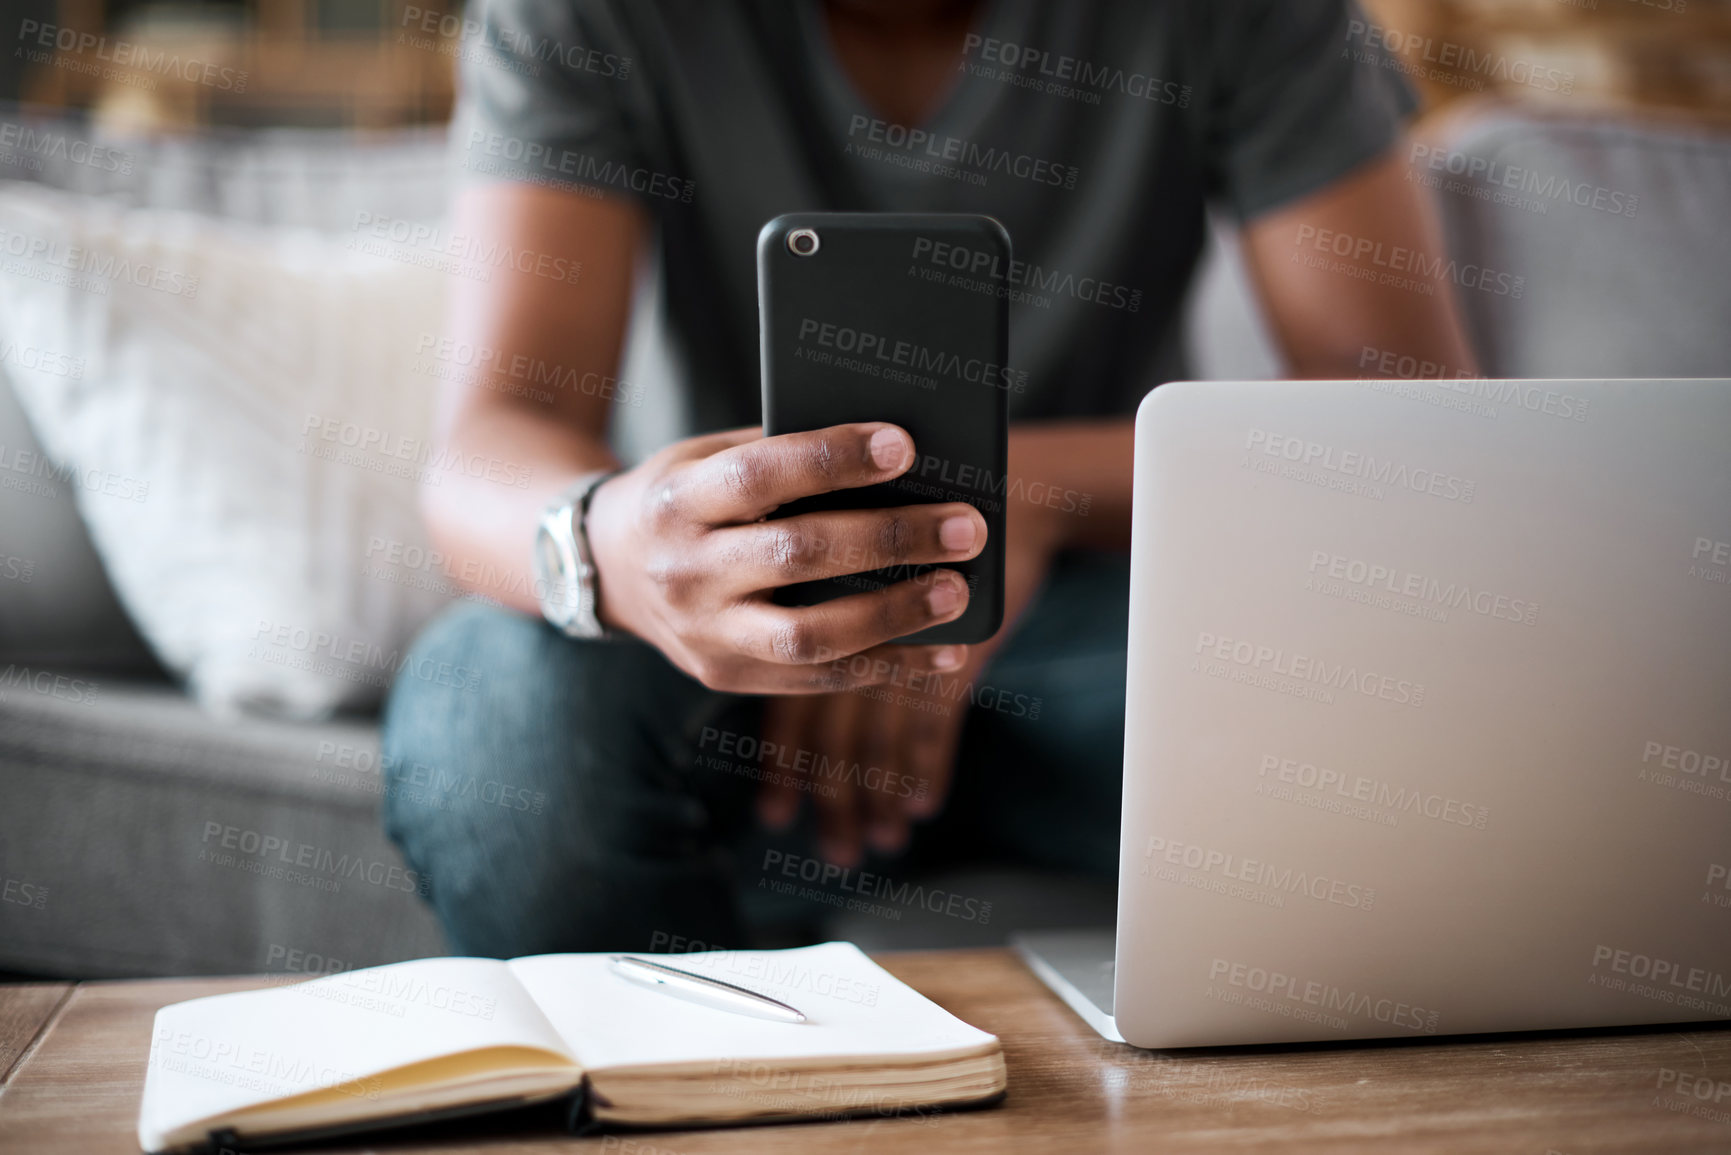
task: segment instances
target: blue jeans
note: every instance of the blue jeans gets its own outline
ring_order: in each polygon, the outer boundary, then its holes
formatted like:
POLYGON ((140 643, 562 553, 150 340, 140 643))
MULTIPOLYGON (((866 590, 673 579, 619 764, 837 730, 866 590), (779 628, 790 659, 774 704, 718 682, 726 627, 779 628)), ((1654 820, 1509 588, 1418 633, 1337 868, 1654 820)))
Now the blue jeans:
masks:
MULTIPOLYGON (((760 773, 776 769, 756 749, 762 699, 713 692, 676 670, 656 649, 634 641, 574 641, 529 617, 476 601, 451 607, 422 633, 391 692, 384 720, 385 824, 410 866, 429 880, 429 898, 458 953, 502 957, 543 952, 664 949, 675 940, 735 946, 761 936, 766 846, 788 854, 814 855, 810 821, 779 837, 758 830, 753 803, 760 773), (741 913, 747 897, 760 916, 750 926, 741 913)), ((948 695, 967 714, 952 789, 943 815, 915 828, 908 851, 894 862, 870 853, 863 869, 907 875, 957 863, 1013 864, 1110 878, 1116 876, 1123 744, 1128 561, 1124 554, 1078 553, 1061 556, 1042 590, 979 683, 948 695)))

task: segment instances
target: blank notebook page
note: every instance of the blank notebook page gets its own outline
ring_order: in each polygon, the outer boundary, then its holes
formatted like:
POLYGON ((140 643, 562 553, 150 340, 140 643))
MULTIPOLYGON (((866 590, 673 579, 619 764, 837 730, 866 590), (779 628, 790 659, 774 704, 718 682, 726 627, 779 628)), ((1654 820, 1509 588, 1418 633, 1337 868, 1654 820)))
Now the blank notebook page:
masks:
POLYGON ((156 1018, 141 1115, 141 1131, 156 1133, 272 1100, 339 1085, 432 1058, 480 1048, 514 1045, 570 1053, 501 961, 470 958, 438 958, 334 975, 295 985, 202 998, 162 1008, 156 1018))
POLYGON ((889 974, 851 944, 839 942, 784 951, 729 951, 644 957, 750 989, 795 1006, 808 1017, 805 1023, 779 1022, 700 1004, 642 985, 615 973, 607 955, 577 954, 532 956, 513 960, 510 966, 583 1066, 590 1070, 723 1059, 815 1059, 886 1055, 931 1056, 988 1046, 995 1037, 962 1022, 889 974))

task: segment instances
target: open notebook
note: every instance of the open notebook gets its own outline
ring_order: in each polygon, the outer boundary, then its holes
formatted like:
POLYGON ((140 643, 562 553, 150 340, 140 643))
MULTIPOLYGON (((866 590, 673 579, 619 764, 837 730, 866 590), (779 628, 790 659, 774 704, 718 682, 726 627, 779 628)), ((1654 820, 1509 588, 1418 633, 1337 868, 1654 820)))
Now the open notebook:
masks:
POLYGON ((687 1126, 868 1113, 884 1114, 983 1101, 1002 1094, 1006 1075, 998 1038, 963 1023, 883 970, 850 943, 831 943, 796 950, 649 956, 789 1002, 807 1015, 806 1023, 775 1022, 677 998, 615 974, 605 954, 542 955, 509 960, 440 957, 354 971, 284 986, 197 999, 164 1007, 157 1014, 137 1134, 146 1152, 181 1151, 236 1141, 300 1138, 574 1096, 582 1119, 601 1124, 687 1126))

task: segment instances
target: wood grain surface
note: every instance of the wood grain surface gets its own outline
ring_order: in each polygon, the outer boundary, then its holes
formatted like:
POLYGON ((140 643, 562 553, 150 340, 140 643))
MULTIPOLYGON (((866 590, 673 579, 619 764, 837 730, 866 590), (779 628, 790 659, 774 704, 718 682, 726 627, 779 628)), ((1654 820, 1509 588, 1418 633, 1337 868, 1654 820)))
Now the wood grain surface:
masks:
MULTIPOLYGON (((962 1018, 1003 1038, 1010 1090, 999 1106, 965 1112, 697 1132, 643 1132, 576 1139, 557 1133, 545 1112, 452 1123, 317 1148, 323 1152, 616 1152, 620 1155, 706 1155, 710 1153, 947 1152, 1533 1152, 1731 1152, 1731 1028, 1721 1026, 1476 1037, 1439 1041, 1145 1053, 1099 1039, 1005 950, 880 955, 884 966, 962 1018)), ((87 983, 76 988, 45 1039, 19 1065, 0 1097, 0 1151, 131 1155, 153 1012, 167 1002, 261 984, 259 978, 87 983)), ((12 1007, 43 996, 0 987, 0 1023, 29 1015, 12 1007)))
POLYGON ((4 1087, 16 1065, 29 1049, 72 990, 70 983, 21 983, 0 986, 0 1088, 4 1087))

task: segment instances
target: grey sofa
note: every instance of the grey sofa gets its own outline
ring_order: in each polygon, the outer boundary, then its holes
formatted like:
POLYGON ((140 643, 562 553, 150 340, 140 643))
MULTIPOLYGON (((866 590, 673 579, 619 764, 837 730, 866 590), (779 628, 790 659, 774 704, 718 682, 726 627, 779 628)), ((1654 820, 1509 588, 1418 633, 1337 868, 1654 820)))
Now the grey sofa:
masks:
MULTIPOLYGON (((37 560, 38 580, 0 580, 0 670, 14 674, 0 704, 0 971, 73 976, 196 974, 363 965, 442 951, 438 928, 413 890, 360 880, 332 892, 253 872, 223 844, 251 833, 382 865, 400 861, 379 831, 376 795, 329 782, 320 771, 321 742, 376 751, 376 721, 360 716, 312 726, 259 720, 224 722, 200 714, 161 671, 126 623, 66 496, 53 502, 0 490, 0 577, 8 556, 37 560), (100 687, 92 706, 18 683, 16 670, 89 679, 100 687)), ((1731 199, 1731 137, 1692 129, 1491 110, 1468 112, 1426 134, 1433 148, 1485 161, 1480 178, 1435 193, 1455 258, 1523 275, 1522 299, 1466 294, 1467 321, 1490 376, 1731 375, 1731 234, 1721 219, 1731 199), (1633 217, 1560 202, 1542 212, 1498 202, 1489 177, 1511 165, 1640 198, 1633 217)), ((33 179, 146 204, 188 208, 255 221, 344 229, 358 206, 415 220, 436 218, 446 197, 441 132, 431 131, 366 140, 287 132, 128 147, 143 160, 126 180, 85 170, 5 172, 0 179, 33 179)), ((898 924, 856 916, 831 930, 869 946, 988 943, 1021 926, 1102 924, 1113 917, 1111 889, 986 873, 948 880, 949 889, 994 903, 989 925, 915 916, 898 924)), ((1189 323, 1196 376, 1225 379, 1279 376, 1279 364, 1223 230, 1192 302, 1189 323)), ((9 395, 0 387, 0 446, 30 449, 34 441, 9 395)), ((653 323, 636 326, 633 356, 654 357, 653 323)), ((638 312, 654 314, 653 287, 638 312)))
MULTIPOLYGON (((376 720, 354 717, 308 727, 261 719, 225 721, 204 715, 161 669, 125 618, 64 485, 53 498, 0 487, 0 553, 32 563, 30 580, 0 580, 0 971, 73 977, 217 973, 366 964, 444 952, 442 935, 424 902, 400 883, 401 858, 380 831, 377 794, 333 778, 319 745, 376 750, 376 720), (281 854, 240 853, 240 840, 256 835, 366 865, 331 892, 290 879, 281 854), (73 678, 94 692, 81 696, 47 678, 73 678)), ((30 180, 139 206, 190 210, 252 223, 308 227, 341 234, 362 210, 420 221, 438 218, 446 201, 445 133, 429 129, 361 139, 316 131, 220 132, 196 140, 116 141, 134 162, 129 173, 73 163, 54 149, 0 155, 0 180, 30 180)), ((9 388, 0 381, 0 444, 11 457, 40 450, 9 388)), ((71 139, 91 139, 90 129, 11 107, 0 119, 71 139)))

